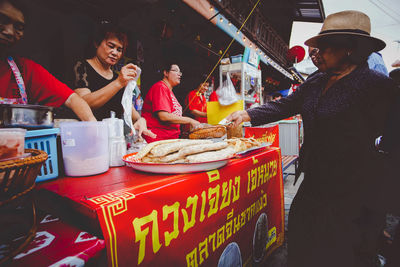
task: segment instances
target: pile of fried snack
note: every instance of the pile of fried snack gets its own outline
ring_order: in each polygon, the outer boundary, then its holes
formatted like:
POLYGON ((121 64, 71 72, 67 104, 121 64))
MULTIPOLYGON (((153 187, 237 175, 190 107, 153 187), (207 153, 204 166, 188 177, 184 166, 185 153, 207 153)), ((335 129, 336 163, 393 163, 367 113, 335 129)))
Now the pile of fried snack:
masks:
POLYGON ((223 141, 214 142, 210 140, 192 139, 173 139, 154 142, 147 145, 138 152, 135 157, 139 161, 147 163, 197 163, 220 160, 232 157, 238 152, 246 150, 250 148, 262 145, 256 140, 252 138, 233 138, 231 139, 227 139, 223 141))

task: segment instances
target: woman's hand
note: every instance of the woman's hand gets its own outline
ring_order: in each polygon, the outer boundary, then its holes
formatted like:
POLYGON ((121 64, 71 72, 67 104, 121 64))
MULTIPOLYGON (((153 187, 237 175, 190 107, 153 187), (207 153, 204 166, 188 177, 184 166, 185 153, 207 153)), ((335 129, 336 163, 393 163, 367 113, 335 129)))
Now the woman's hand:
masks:
POLYGON ((142 135, 142 134, 146 135, 152 138, 156 138, 156 134, 152 133, 149 129, 148 131, 146 121, 145 119, 141 117, 133 124, 134 129, 138 131, 138 135, 141 139, 142 135))
POLYGON ((243 122, 250 121, 251 119, 248 114, 246 110, 242 110, 240 111, 236 111, 232 113, 227 117, 226 116, 227 123, 232 122, 234 127, 236 127, 242 123, 243 122))
POLYGON ((137 66, 131 63, 128 64, 122 67, 119 75, 117 79, 121 86, 121 88, 125 87, 129 81, 133 80, 136 77, 137 73, 137 66))
POLYGON ((200 123, 200 122, 196 120, 192 119, 190 121, 190 129, 195 129, 197 125, 198 126, 200 123))

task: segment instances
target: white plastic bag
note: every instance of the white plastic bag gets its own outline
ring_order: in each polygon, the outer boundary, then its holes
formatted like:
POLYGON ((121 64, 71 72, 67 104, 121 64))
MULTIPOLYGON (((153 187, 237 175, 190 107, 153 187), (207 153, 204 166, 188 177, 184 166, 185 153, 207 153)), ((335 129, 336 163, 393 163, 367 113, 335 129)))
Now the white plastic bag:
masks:
POLYGON ((223 85, 219 87, 216 91, 216 93, 218 96, 218 100, 221 105, 225 106, 230 105, 238 101, 239 100, 234 86, 230 78, 230 74, 229 72, 225 75, 227 75, 227 79, 223 82, 223 85))
POLYGON ((140 76, 141 72, 141 70, 138 66, 136 70, 137 74, 134 80, 132 80, 128 82, 127 86, 125 88, 122 98, 121 103, 123 107, 124 111, 124 119, 125 123, 129 126, 132 131, 133 135, 137 134, 133 126, 132 119, 132 108, 133 104, 132 101, 133 97, 133 93, 135 89, 137 84, 137 80, 140 76))

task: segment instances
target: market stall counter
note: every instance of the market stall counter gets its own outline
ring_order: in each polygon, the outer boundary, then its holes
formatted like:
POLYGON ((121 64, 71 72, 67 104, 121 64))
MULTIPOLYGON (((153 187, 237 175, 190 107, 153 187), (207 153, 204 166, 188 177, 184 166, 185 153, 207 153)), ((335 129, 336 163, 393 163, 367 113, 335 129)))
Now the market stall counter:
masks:
POLYGON ((109 266, 164 266, 167 262, 169 266, 229 266, 235 262, 240 266, 249 266, 263 261, 272 251, 283 243, 284 237, 283 188, 282 180, 281 155, 279 148, 267 148, 256 153, 229 160, 227 165, 218 169, 187 174, 155 174, 137 171, 127 167, 112 168, 104 174, 85 177, 66 177, 36 185, 41 199, 69 217, 81 216, 82 220, 87 220, 94 235, 99 230, 105 241, 109 266))

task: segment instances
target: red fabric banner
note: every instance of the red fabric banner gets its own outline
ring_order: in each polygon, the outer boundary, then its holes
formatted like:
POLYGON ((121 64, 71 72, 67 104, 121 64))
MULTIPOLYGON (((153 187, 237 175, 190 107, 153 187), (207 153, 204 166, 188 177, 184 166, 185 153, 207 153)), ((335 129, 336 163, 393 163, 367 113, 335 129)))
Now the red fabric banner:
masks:
POLYGON ((169 176, 143 174, 130 169, 133 178, 141 179, 147 177, 148 182, 129 187, 127 182, 124 189, 91 197, 82 201, 96 210, 106 243, 109 266, 181 266, 206 266, 241 262, 244 265, 260 262, 272 251, 283 243, 284 237, 283 187, 280 149, 272 148, 246 158, 231 160, 228 165, 219 169, 206 172, 169 176), (159 181, 151 179, 159 177, 165 177, 159 181))
MULTIPOLYGON (((41 214, 37 219, 38 226, 35 238, 32 241, 20 254, 16 255, 10 265, 23 267, 26 266, 84 266, 91 259, 93 263, 99 258, 102 251, 105 247, 105 242, 103 240, 61 220, 61 219, 50 214, 41 214)), ((3 257, 2 253, 7 254, 7 246, 3 246, 3 248, 0 252, 0 258, 3 257)))
POLYGON ((245 137, 252 137, 261 142, 266 142, 271 143, 271 146, 275 147, 279 147, 279 125, 277 124, 275 125, 270 126, 254 127, 246 127, 245 130, 245 137))

